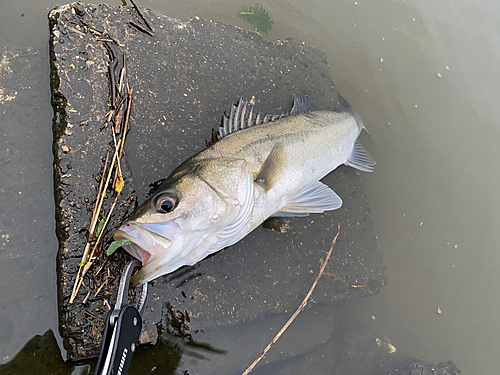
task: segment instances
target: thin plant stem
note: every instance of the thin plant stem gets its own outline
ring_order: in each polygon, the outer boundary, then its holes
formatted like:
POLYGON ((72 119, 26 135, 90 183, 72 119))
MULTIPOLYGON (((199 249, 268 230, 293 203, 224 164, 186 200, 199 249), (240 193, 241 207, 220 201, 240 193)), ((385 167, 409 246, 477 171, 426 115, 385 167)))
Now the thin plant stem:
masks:
POLYGON ((329 260, 335 244, 340 233, 340 226, 338 226, 339 231, 332 242, 331 247, 320 269, 319 273, 304 299, 300 305, 292 316, 278 333, 264 350, 262 354, 244 371, 242 375, 248 375, 255 367, 260 361, 269 351, 282 335, 285 331, 292 323, 299 314, 304 309, 307 304, 310 297, 323 273, 329 260))

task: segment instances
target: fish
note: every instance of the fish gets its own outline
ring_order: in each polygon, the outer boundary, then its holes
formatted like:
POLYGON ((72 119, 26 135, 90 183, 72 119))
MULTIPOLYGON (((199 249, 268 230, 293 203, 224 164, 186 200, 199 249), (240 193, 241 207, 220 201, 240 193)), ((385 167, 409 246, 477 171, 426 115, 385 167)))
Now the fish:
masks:
POLYGON ((342 200, 330 187, 319 181, 342 164, 367 172, 372 172, 376 162, 359 142, 358 137, 365 127, 359 114, 346 102, 345 110, 320 110, 303 94, 295 94, 291 111, 278 115, 263 114, 242 98, 225 113, 213 143, 178 166, 157 189, 114 233, 114 240, 130 240, 130 244, 122 246, 124 250, 142 262, 142 269, 131 279, 132 285, 139 285, 172 272, 185 265, 192 266, 209 255, 236 243, 270 217, 304 216, 337 209, 342 206, 342 200))

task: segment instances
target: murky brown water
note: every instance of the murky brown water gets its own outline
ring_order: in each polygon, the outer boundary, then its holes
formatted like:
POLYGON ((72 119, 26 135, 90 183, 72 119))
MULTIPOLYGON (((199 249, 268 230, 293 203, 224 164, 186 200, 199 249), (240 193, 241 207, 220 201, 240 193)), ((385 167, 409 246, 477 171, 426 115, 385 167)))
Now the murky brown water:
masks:
MULTIPOLYGON (((339 316, 355 315, 371 324, 380 336, 387 335, 401 353, 431 362, 453 360, 464 373, 497 374, 500 363, 499 264, 499 200, 496 190, 500 183, 499 104, 500 5, 489 1, 357 1, 278 1, 261 3, 276 21, 269 38, 295 37, 325 49, 337 88, 362 115, 374 141, 368 148, 378 163, 375 173, 363 176, 379 240, 388 268, 389 282, 380 295, 351 302, 338 308, 339 316)), ((55 281, 55 251, 57 244, 53 232, 50 109, 47 81, 46 75, 34 84, 43 95, 36 105, 39 123, 26 123, 21 116, 2 125, 0 159, 1 234, 0 255, 0 361, 7 362, 33 335, 57 328, 55 281)), ((1 44, 46 49, 48 39, 46 13, 55 3, 5 0, 0 25, 1 44)), ((207 1, 201 3, 190 0, 141 2, 161 13, 184 19, 196 15, 246 27, 235 13, 243 2, 207 1)))

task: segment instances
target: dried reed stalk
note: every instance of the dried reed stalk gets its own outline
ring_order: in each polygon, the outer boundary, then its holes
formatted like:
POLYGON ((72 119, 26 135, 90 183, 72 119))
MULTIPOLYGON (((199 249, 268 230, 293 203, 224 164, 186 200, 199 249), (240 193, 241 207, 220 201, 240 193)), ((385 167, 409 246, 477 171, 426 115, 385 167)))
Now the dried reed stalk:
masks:
POLYGON ((248 375, 255 367, 260 361, 269 351, 282 335, 285 331, 292 323, 299 314, 304 309, 307 304, 310 297, 323 273, 329 260, 335 244, 340 233, 340 225, 338 228, 339 231, 332 242, 331 247, 320 269, 319 273, 311 287, 309 291, 300 305, 292 316, 278 333, 264 350, 262 354, 244 371, 242 375, 248 375))
MULTIPOLYGON (((128 128, 129 119, 132 100, 132 90, 129 86, 126 71, 126 61, 124 56, 123 58, 124 66, 120 74, 118 95, 121 95, 128 107, 125 112, 124 127, 121 138, 117 142, 116 135, 116 128, 111 130, 115 148, 108 170, 109 154, 109 150, 107 155, 91 220, 88 237, 80 265, 73 287, 69 303, 73 303, 83 282, 84 277, 94 262, 94 255, 104 234, 106 226, 118 201, 123 186, 123 182, 120 161, 123 153, 123 149, 128 128), (95 230, 104 200, 105 195, 109 185, 114 170, 115 172, 115 177, 112 184, 115 191, 117 193, 113 203, 107 215, 103 226, 96 241, 93 243, 95 230), (117 175, 121 180, 121 187, 115 186, 117 175), (127 92, 122 95, 122 91, 125 87, 127 92), (118 167, 114 167, 116 161, 118 167), (107 171, 107 176, 104 180, 104 178, 107 171), (93 244, 92 251, 89 251, 93 244)), ((120 110, 123 112, 122 105, 117 108, 115 108, 106 115, 108 123, 120 110)), ((110 83, 114 86, 114 76, 110 83)), ((117 60, 115 58, 109 66, 117 60)), ((117 100, 114 97, 112 101, 117 100)))

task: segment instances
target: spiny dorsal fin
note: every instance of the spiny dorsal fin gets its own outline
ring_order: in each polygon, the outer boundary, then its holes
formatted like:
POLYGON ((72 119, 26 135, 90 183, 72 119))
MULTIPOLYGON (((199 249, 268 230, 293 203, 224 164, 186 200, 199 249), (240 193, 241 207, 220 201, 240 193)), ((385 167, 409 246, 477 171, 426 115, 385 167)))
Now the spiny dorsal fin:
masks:
POLYGON ((215 143, 219 140, 219 132, 212 128, 211 141, 205 140, 206 146, 207 147, 208 147, 215 143))
POLYGON ((254 106, 240 97, 240 98, 237 104, 232 104, 229 114, 227 112, 223 115, 219 129, 219 139, 240 130, 253 126, 277 120, 297 112, 315 110, 317 109, 308 98, 301 94, 295 94, 293 106, 290 112, 282 113, 279 115, 263 114, 259 111, 256 111, 254 106))
POLYGON ((229 113, 229 116, 226 112, 222 118, 221 125, 219 128, 219 139, 240 130, 256 125, 269 122, 285 116, 285 114, 278 115, 264 114, 256 111, 254 106, 247 101, 244 101, 241 97, 237 104, 233 104, 229 113))

